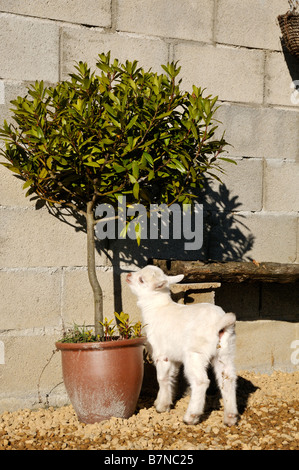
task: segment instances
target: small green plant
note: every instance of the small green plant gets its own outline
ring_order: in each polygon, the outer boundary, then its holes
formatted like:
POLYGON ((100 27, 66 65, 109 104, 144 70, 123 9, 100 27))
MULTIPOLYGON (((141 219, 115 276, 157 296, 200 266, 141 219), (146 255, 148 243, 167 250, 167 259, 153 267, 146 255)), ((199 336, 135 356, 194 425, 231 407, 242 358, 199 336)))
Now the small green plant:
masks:
POLYGON ((116 311, 115 316, 117 320, 117 326, 121 337, 126 339, 134 337, 140 337, 141 335, 142 329, 142 325, 140 321, 137 322, 133 324, 129 322, 129 315, 123 312, 122 311, 119 315, 116 311))
POLYGON ((70 329, 64 332, 63 338, 59 341, 65 343, 81 343, 98 341, 97 337, 96 336, 93 332, 92 330, 88 329, 87 330, 85 325, 81 326, 74 324, 74 326, 70 329))
POLYGON ((59 342, 68 343, 80 343, 105 341, 111 341, 119 339, 131 339, 143 336, 142 335, 142 329, 143 327, 140 321, 130 324, 129 315, 123 312, 119 314, 115 312, 116 323, 113 324, 114 319, 109 320, 105 317, 103 322, 101 322, 104 333, 103 337, 94 333, 92 329, 87 329, 85 325, 79 326, 76 324, 70 329, 64 333, 63 337, 59 342), (116 334, 116 328, 118 329, 119 335, 116 334))
POLYGON ((111 326, 113 319, 109 321, 108 321, 107 317, 105 317, 103 322, 100 322, 103 327, 105 341, 111 340, 115 333, 115 329, 116 327, 115 325, 111 326))

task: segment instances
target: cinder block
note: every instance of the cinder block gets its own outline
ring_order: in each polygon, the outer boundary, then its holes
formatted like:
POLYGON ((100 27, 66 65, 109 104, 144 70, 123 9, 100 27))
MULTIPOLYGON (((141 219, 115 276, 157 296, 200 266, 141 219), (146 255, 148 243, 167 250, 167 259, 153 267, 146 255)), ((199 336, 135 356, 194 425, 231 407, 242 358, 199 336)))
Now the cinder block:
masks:
MULTIPOLYGON (((72 326, 75 323, 79 325, 94 325, 94 313, 93 296, 86 268, 65 268, 64 273, 62 303, 62 311, 63 321, 66 327, 72 326)), ((137 306, 137 298, 131 291, 126 281, 126 272, 118 275, 115 269, 110 269, 104 270, 99 268, 97 271, 97 276, 103 291, 104 316, 110 320, 115 318, 114 313, 116 310, 119 314, 121 310, 129 314, 131 323, 141 320, 141 314, 140 310, 137 306)))
POLYGON ((225 212, 222 210, 215 210, 210 213, 205 226, 204 227, 204 236, 206 234, 206 251, 208 256, 204 259, 208 259, 218 261, 230 261, 247 260, 251 255, 252 249, 253 249, 254 237, 252 232, 248 226, 246 216, 241 212, 225 212))
POLYGON ((296 259, 296 246, 297 216, 288 213, 254 212, 256 213, 246 212, 229 213, 228 212, 212 212, 209 228, 208 241, 208 247, 209 259, 222 261, 237 260, 250 260, 254 259, 260 262, 270 262, 293 263, 296 259))
POLYGON ((296 284, 291 283, 287 284, 267 283, 262 283, 261 302, 261 311, 260 313, 262 318, 274 319, 284 321, 299 321, 298 305, 299 301, 299 296, 298 283, 296 284))
POLYGON ((244 237, 246 234, 245 229, 253 238, 252 243, 252 247, 246 251, 246 258, 253 259, 259 262, 268 262, 291 263, 295 262, 296 258, 296 243, 297 221, 297 216, 284 213, 261 212, 257 213, 239 213, 240 220, 239 230, 243 231, 244 237))
POLYGON ((63 63, 62 74, 63 78, 68 78, 68 74, 74 71, 75 62, 82 61, 87 62, 90 67, 94 69, 99 53, 111 51, 111 58, 117 58, 124 63, 127 60, 137 60, 141 66, 147 69, 151 68, 161 73, 163 71, 160 66, 168 62, 168 44, 157 38, 138 38, 122 33, 110 34, 104 33, 98 30, 79 27, 64 27, 62 30, 62 65, 63 63))
POLYGON ((213 18, 213 11, 214 7, 213 2, 206 0, 195 0, 182 2, 179 0, 154 0, 150 1, 144 0, 121 0, 118 2, 117 21, 117 30, 171 38, 177 38, 198 41, 211 42, 212 38, 213 18))
POLYGON ((60 324, 61 269, 20 269, 18 270, 0 271, 1 286, 0 295, 1 314, 0 319, 0 330, 16 330, 47 327, 54 327, 60 324))
POLYGON ((62 2, 58 0, 53 0, 50 2, 46 0, 26 0, 26 2, 19 0, 6 0, 5 2, 1 2, 1 11, 13 13, 20 15, 27 15, 42 18, 54 19, 73 23, 88 24, 86 25, 109 27, 111 23, 111 0, 86 0, 82 8, 82 0, 67 0, 62 2))
MULTIPOLYGON (((66 268, 64 271, 63 290, 62 299, 62 315, 65 326, 69 327, 74 325, 74 323, 78 325, 94 325, 94 305, 92 289, 89 282, 87 270, 86 268, 66 268)), ((103 290, 104 317, 110 319, 114 317, 114 300, 113 277, 113 270, 107 270, 97 269, 97 274, 98 280, 103 290)))
POLYGON ((238 211, 243 210, 254 211, 258 211, 262 209, 263 197, 263 160, 258 158, 235 158, 236 165, 229 162, 219 161, 221 167, 226 173, 219 175, 228 192, 225 207, 223 198, 224 192, 220 192, 221 183, 215 180, 211 183, 211 188, 214 193, 212 194, 219 194, 219 208, 229 211, 238 211))
POLYGON ((56 353, 42 375, 41 380, 40 376, 43 370, 55 349, 55 342, 61 337, 59 335, 47 335, 41 336, 37 335, 15 336, 0 336, 5 348, 5 364, 0 366, 0 379, 1 383, 0 406, 0 412, 28 407, 32 408, 41 406, 38 400, 38 385, 40 380, 40 388, 43 400, 46 394, 62 381, 62 372, 60 355, 56 353))
POLYGON ((171 290, 172 298, 175 302, 182 304, 205 303, 210 303, 214 304, 215 296, 215 290, 219 288, 222 285, 219 283, 184 283, 182 284, 176 284, 171 286, 171 290))
POLYGON ((297 370, 297 366, 292 361, 291 356, 294 350, 291 347, 293 341, 298 338, 298 324, 288 322, 260 320, 253 322, 237 322, 236 327, 236 370, 250 370, 261 373, 270 373, 274 370, 282 370, 288 372, 297 370))
POLYGON ((0 126, 2 126, 4 121, 5 120, 9 122, 14 122, 11 117, 12 115, 10 108, 12 108, 11 101, 17 98, 17 96, 24 96, 27 94, 27 90, 26 83, 17 81, 7 80, 0 80, 0 126))
MULTIPOLYGON (((124 273, 120 273, 120 277, 119 277, 121 289, 120 288, 121 302, 122 310, 126 313, 128 313, 132 322, 142 321, 141 315, 141 311, 137 304, 137 298, 132 292, 126 280, 127 272, 122 272, 124 273)), ((134 269, 133 265, 131 269, 134 269)))
POLYGON ((175 60, 179 62, 182 67, 181 71, 183 79, 182 86, 189 90, 192 90, 192 84, 206 89, 206 94, 218 95, 220 100, 262 103, 263 99, 263 68, 264 54, 262 51, 236 48, 223 46, 212 46, 208 45, 202 46, 197 44, 187 43, 180 43, 174 47, 175 56, 175 60))
POLYGON ((251 0, 244 2, 237 2, 234 0, 220 0, 217 2, 216 17, 216 31, 215 36, 217 42, 222 43, 255 48, 266 49, 280 50, 281 47, 279 38, 280 30, 276 20, 278 15, 286 12, 287 8, 283 8, 281 0, 264 1, 256 0, 251 0))
POLYGON ((267 104, 273 104, 282 105, 290 107, 294 106, 298 108, 299 102, 298 83, 299 85, 298 59, 288 53, 278 52, 269 52, 266 56, 265 83, 265 100, 267 104))
MULTIPOLYGON (((203 245, 200 249, 196 247, 200 245, 201 239, 201 220, 197 224, 195 243, 190 247, 186 246, 187 243, 193 243, 195 237, 191 238, 189 234, 184 235, 184 227, 183 225, 182 236, 179 240, 174 238, 173 227, 170 223, 169 238, 162 239, 159 233, 158 239, 150 239, 150 231, 149 224, 147 224, 148 234, 148 239, 143 239, 139 247, 135 239, 131 240, 128 236, 125 240, 113 240, 109 242, 109 254, 112 264, 119 267, 126 272, 131 270, 136 266, 142 267, 147 264, 147 261, 151 258, 176 259, 193 260, 194 256, 202 258, 204 251, 205 240, 203 240, 203 245)), ((203 215, 203 227, 205 224, 205 212, 203 215)), ((158 228, 161 228, 160 221, 158 228)), ((205 231, 202 236, 205 238, 205 231)))
POLYGON ((227 312, 231 312, 235 313, 238 321, 255 320, 259 318, 259 291, 260 289, 258 284, 236 283, 222 283, 220 289, 217 289, 215 296, 215 303, 223 308, 227 312))
POLYGON ((264 209, 270 211, 299 211, 299 188, 298 184, 299 180, 299 163, 295 162, 279 161, 273 161, 267 160, 265 168, 265 190, 264 209))
POLYGON ((46 80, 52 82, 59 80, 59 26, 53 22, 45 21, 41 21, 34 18, 21 17, 5 13, 0 13, 0 74, 2 79, 27 80, 46 80))
MULTIPOLYGON (((86 245, 87 244, 86 233, 81 231, 81 227, 72 216, 66 215, 63 222, 50 214, 47 209, 34 210, 33 208, 26 208, 12 209, 0 208, 0 241, 1 245, 0 256, 0 267, 48 267, 71 266, 86 266, 87 262, 86 245)), ((96 263, 100 266, 106 263, 106 256, 102 257, 96 252, 96 263)))
POLYGON ((190 290, 190 291, 187 295, 184 300, 184 303, 188 305, 190 304, 199 303, 209 303, 214 304, 215 302, 215 291, 214 291, 210 289, 205 290, 207 291, 201 290, 190 290))
POLYGON ((294 160, 299 157, 299 115, 298 111, 290 109, 256 107, 233 104, 223 104, 217 111, 217 118, 222 122, 219 133, 225 129, 225 138, 231 145, 228 150, 230 156, 242 156, 263 157, 269 159, 287 159, 294 160))
MULTIPOLYGON (((0 191, 0 206, 8 206, 12 207, 16 206, 27 207, 29 206, 34 207, 36 202, 31 200, 30 200, 29 196, 27 199, 25 196, 27 190, 23 190, 24 181, 17 179, 15 175, 9 170, 2 165, 0 165, 0 178, 1 182, 0 191)), ((2 156, 0 156, 0 162, 9 162, 2 156)))

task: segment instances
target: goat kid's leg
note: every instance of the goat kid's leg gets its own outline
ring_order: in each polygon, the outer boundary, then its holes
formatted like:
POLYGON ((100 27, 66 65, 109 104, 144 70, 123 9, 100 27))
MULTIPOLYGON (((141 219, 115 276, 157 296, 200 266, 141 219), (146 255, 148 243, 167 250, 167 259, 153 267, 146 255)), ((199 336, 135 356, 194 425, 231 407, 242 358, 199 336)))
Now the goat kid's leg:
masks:
POLYGON ((178 372, 179 366, 177 363, 170 361, 166 358, 161 359, 159 357, 156 361, 157 378, 159 385, 159 389, 157 397, 154 404, 157 412, 164 412, 169 411, 173 402, 173 396, 174 382, 178 372))
POLYGON ((184 422, 187 424, 197 424, 204 410, 206 392, 210 382, 206 370, 208 363, 208 361, 204 355, 196 352, 189 352, 184 363, 186 375, 191 387, 191 395, 188 407, 184 417, 184 422))
POLYGON ((227 338, 227 343, 222 346, 217 350, 217 354, 213 359, 212 363, 223 400, 224 410, 224 424, 231 426, 235 424, 238 420, 238 414, 236 394, 236 386, 237 380, 234 363, 234 350, 232 342, 233 338, 227 338))

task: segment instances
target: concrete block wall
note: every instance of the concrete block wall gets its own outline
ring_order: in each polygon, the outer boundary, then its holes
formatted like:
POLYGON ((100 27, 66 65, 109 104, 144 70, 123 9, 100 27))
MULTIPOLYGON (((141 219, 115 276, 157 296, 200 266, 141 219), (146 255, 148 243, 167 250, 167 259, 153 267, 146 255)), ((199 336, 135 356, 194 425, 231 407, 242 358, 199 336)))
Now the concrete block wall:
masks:
MULTIPOLYGON (((182 87, 189 89, 194 84, 206 88, 209 94, 218 95, 221 105, 218 115, 231 145, 229 155, 238 165, 224 164, 227 173, 223 178, 224 185, 213 184, 205 202, 205 208, 216 223, 206 250, 192 255, 217 259, 251 259, 298 264, 298 223, 299 97, 294 87, 299 84, 299 69, 298 60, 283 52, 276 17, 288 9, 287 0, 185 0, 90 0, 82 1, 0 0, 0 122, 10 118, 10 100, 26 93, 26 88, 32 81, 43 80, 50 84, 68 77, 76 61, 83 60, 94 66, 98 53, 111 51, 112 56, 125 60, 138 60, 143 67, 161 71, 160 65, 172 60, 181 62, 182 87), (227 226, 229 246, 223 243, 227 226)), ((37 405, 37 384, 43 367, 52 353, 55 341, 61 334, 62 326, 74 322, 92 324, 92 299, 86 271, 86 239, 77 222, 66 215, 65 224, 49 214, 46 208, 37 209, 34 202, 24 198, 21 182, 0 165, 0 339, 4 357, 0 358, 0 410, 37 405)), ((121 267, 132 267, 132 257, 144 262, 153 255, 149 249, 139 252, 135 244, 133 256, 116 263, 117 280, 113 269, 114 261, 101 254, 97 255, 98 272, 105 291, 105 310, 110 317, 114 310, 116 297, 122 294, 122 307, 136 318, 140 314, 124 282, 121 267)), ((42 376, 40 386, 44 395, 61 381, 60 357, 56 354, 42 376)), ((260 303, 259 289, 248 289, 244 295, 251 299, 246 308, 260 303)), ((61 403, 66 397, 61 384, 52 394, 52 403, 61 403)), ((286 340, 287 344, 298 337, 293 327, 286 340)), ((255 368, 255 360, 239 363, 255 368)), ((227 300, 224 289, 220 299, 224 306, 227 300)), ((294 295, 292 310, 297 302, 294 295)), ((280 315, 273 320, 284 320, 280 315)))

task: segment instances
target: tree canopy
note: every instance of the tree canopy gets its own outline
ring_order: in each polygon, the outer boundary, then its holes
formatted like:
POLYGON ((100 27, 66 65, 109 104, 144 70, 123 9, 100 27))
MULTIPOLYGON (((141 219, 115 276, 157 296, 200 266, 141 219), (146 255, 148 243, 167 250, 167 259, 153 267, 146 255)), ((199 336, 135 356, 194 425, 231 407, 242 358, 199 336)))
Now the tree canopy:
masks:
POLYGON ((92 71, 85 63, 79 61, 69 79, 48 87, 41 80, 28 87, 28 94, 12 101, 14 123, 4 122, 0 135, 6 141, 6 148, 0 151, 8 161, 3 164, 25 181, 23 188, 27 189, 26 196, 34 194, 51 204, 65 206, 84 212, 88 202, 93 201, 94 205, 105 202, 116 206, 118 195, 126 195, 127 203, 138 202, 147 206, 151 203, 190 203, 194 195, 194 190, 199 187, 206 176, 218 179, 219 162, 226 143, 223 136, 219 139, 215 139, 215 131, 218 127, 214 115, 217 108, 217 97, 204 96, 204 90, 193 85, 192 93, 180 91, 181 80, 176 81, 181 68, 172 62, 162 66, 164 73, 159 74, 139 68, 137 61, 121 63, 116 59, 112 62, 109 54, 99 54, 96 71, 92 71))

